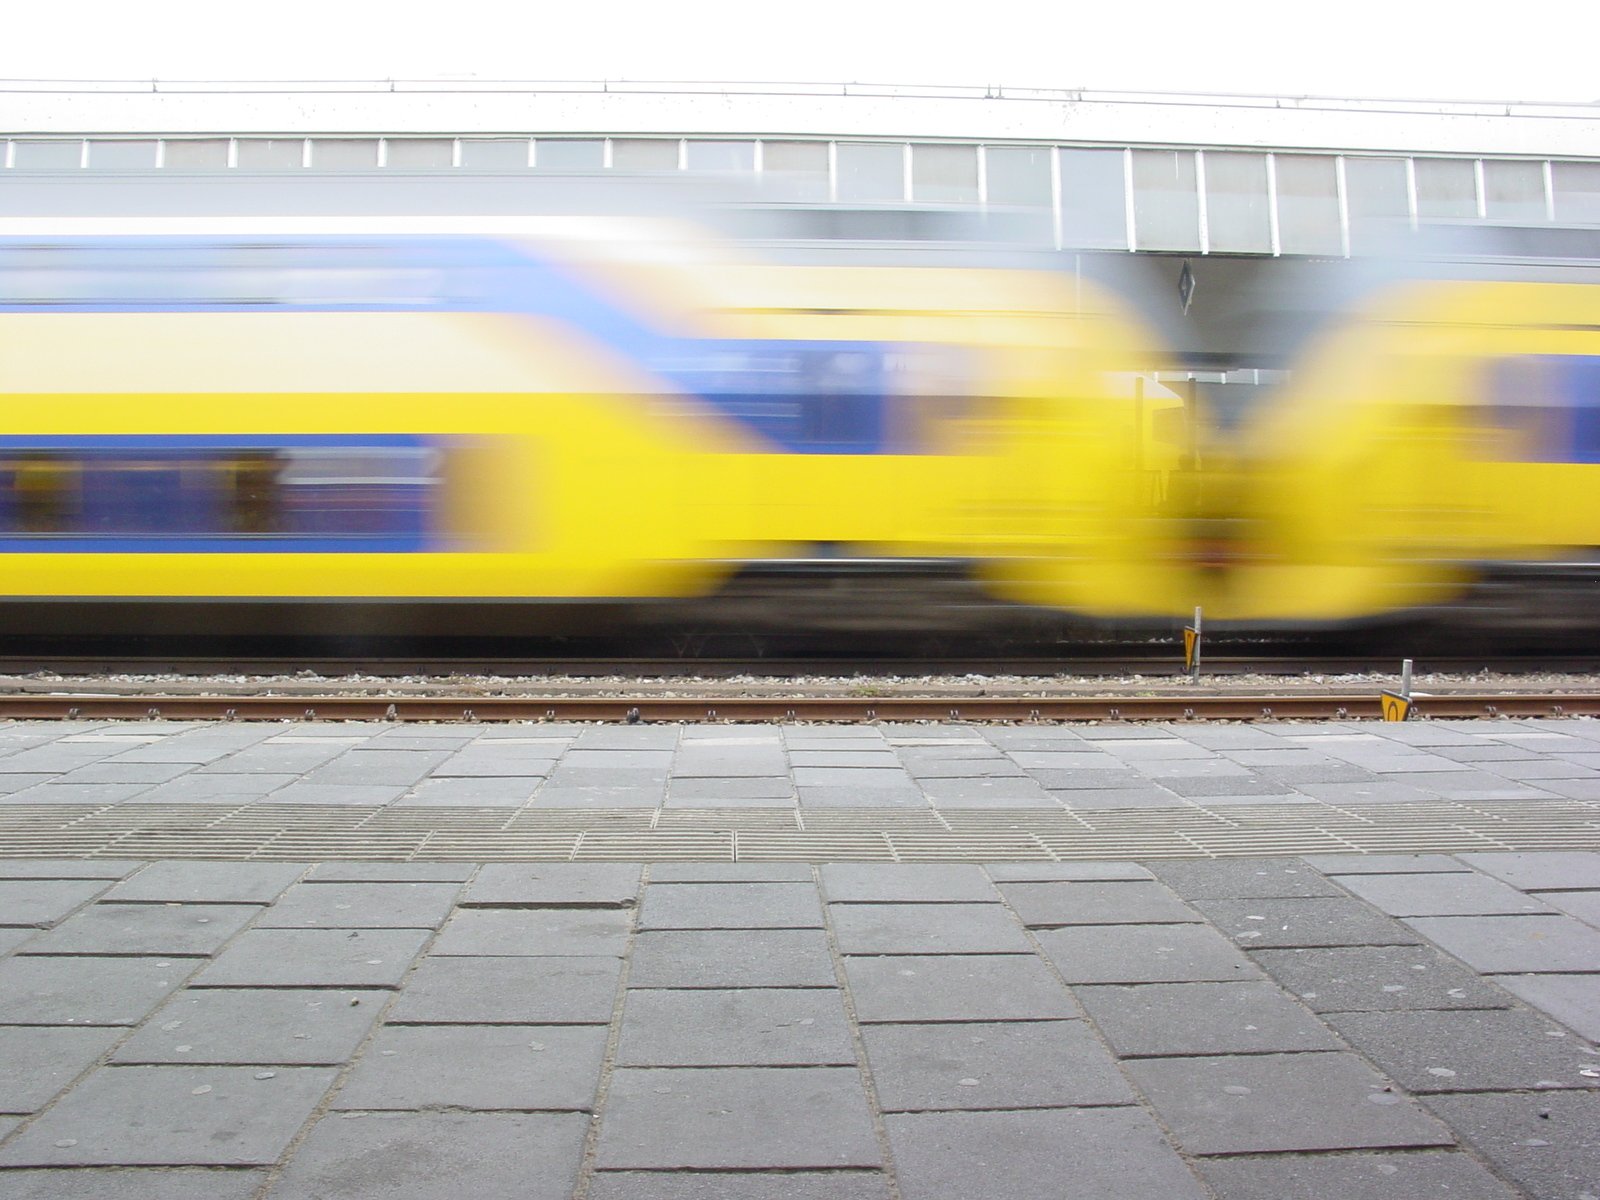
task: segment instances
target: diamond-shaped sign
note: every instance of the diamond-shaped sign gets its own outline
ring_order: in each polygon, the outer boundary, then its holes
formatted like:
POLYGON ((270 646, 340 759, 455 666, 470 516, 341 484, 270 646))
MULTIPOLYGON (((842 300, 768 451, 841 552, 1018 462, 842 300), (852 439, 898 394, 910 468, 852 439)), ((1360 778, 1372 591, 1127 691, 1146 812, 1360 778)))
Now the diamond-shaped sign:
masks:
POLYGON ((1178 288, 1182 311, 1186 315, 1189 309, 1196 286, 1195 280, 1188 261, 1186 260, 1183 265, 1178 282, 1178 288))

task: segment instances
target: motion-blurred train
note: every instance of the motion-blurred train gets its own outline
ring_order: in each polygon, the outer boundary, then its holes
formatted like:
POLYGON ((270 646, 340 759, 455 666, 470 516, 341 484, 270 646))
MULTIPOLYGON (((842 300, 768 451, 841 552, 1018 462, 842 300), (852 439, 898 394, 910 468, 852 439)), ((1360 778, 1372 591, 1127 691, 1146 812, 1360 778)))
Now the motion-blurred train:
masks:
POLYGON ((1398 241, 1392 253, 1320 275, 1315 290, 1278 289, 1270 307, 1296 327, 1285 336, 1294 354, 1288 384, 1255 408, 1243 432, 1217 444, 1206 461, 1191 522, 1207 560, 1201 599, 1210 614, 1248 626, 1306 626, 1421 617, 1441 625, 1539 637, 1600 628, 1600 229, 1465 225, 1426 230, 1398 241))
POLYGON ((828 250, 794 236, 725 237, 717 207, 674 194, 621 202, 594 181, 545 182, 475 210, 471 191, 413 197, 395 180, 338 204, 308 188, 270 194, 239 215, 240 180, 124 183, 93 204, 58 189, 0 209, 0 582, 11 627, 47 628, 66 607, 100 622, 239 629, 290 609, 306 613, 301 631, 359 628, 407 631, 593 630, 615 613, 669 604, 675 618, 755 577, 789 579, 785 624, 829 619, 828 596, 861 580, 889 579, 879 620, 912 627, 985 617, 998 604, 1107 616, 1181 609, 1190 586, 1174 586, 1172 526, 1158 519, 1184 440, 1179 401, 1142 378, 1160 351, 1116 291, 993 244, 836 241, 828 250), (951 586, 937 603, 918 589, 937 580, 951 586))

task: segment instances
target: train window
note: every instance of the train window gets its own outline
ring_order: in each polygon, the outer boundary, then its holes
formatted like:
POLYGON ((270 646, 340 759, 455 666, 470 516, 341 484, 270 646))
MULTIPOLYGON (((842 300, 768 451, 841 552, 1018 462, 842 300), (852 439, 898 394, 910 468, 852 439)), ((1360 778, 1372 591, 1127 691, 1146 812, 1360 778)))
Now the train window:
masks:
POLYGON ((1193 151, 1139 150, 1133 152, 1134 224, 1137 248, 1143 250, 1196 250, 1199 245, 1199 213, 1195 156, 1193 151))
POLYGON ((88 167, 100 169, 147 169, 156 167, 158 142, 152 140, 91 140, 89 144, 88 167))
POLYGON ((303 138, 281 139, 253 138, 239 138, 236 144, 236 162, 238 167, 249 169, 297 169, 303 166, 305 142, 303 138))
POLYGON ((463 139, 460 144, 461 165, 466 168, 481 169, 515 169, 528 167, 530 162, 530 141, 525 138, 506 139, 463 139))
POLYGON ((1272 250, 1269 216, 1267 159, 1259 154, 1204 151, 1209 245, 1212 251, 1268 253, 1272 250))
POLYGON ((66 140, 16 140, 12 142, 12 161, 14 167, 30 169, 68 169, 81 167, 84 143, 79 139, 66 140))
POLYGON ((162 161, 165 167, 181 169, 215 169, 228 167, 229 139, 216 138, 212 139, 168 139, 164 141, 162 161))
POLYGON ((1420 219, 1473 217, 1478 215, 1475 165, 1470 159, 1414 158, 1418 213, 1420 219))
MULTIPOLYGON (((1059 152, 1061 188, 1061 239, 1067 247, 1128 249, 1126 194, 1123 151, 1092 150, 1063 148, 1059 152)), ((990 150, 990 204, 999 203, 994 192, 993 154, 990 150)))
POLYGON ((598 170, 604 166, 604 142, 597 139, 539 139, 535 144, 534 164, 538 169, 564 171, 587 171, 598 170))
POLYGON ((1351 156, 1345 159, 1345 178, 1352 250, 1361 253, 1382 241, 1388 228, 1410 218, 1410 190, 1405 159, 1351 156))
POLYGON ((952 203, 976 203, 978 199, 978 163, 976 147, 972 145, 916 144, 912 146, 912 198, 914 202, 952 203))
POLYGON ((987 146, 984 150, 987 203, 994 206, 1004 206, 1048 208, 1051 204, 1052 189, 1050 149, 1044 146, 987 146))
POLYGON ((899 202, 905 199, 904 145, 897 143, 839 142, 837 146, 837 197, 840 201, 875 202, 899 202))
POLYGON ((616 138, 611 141, 612 155, 611 164, 614 169, 632 171, 673 171, 678 170, 680 139, 640 139, 616 138))
POLYGON ((435 169, 452 167, 454 159, 454 140, 449 138, 390 138, 385 140, 385 165, 391 168, 408 169, 435 169))
POLYGON ((727 141, 689 140, 686 146, 686 162, 688 170, 711 172, 745 173, 754 172, 755 146, 754 141, 727 141))
POLYGON ((1556 219, 1563 222, 1582 223, 1600 223, 1600 162, 1552 162, 1551 167, 1556 219))
POLYGON ((762 142, 762 175, 777 185, 785 195, 798 200, 826 200, 829 195, 829 154, 827 144, 821 142, 775 141, 762 142))
POLYGON ((1546 217, 1546 211, 1543 163, 1537 161, 1487 160, 1483 161, 1483 175, 1485 214, 1489 219, 1531 221, 1543 221, 1546 217))
POLYGON ((70 457, 48 453, 23 453, 0 456, 0 536, 47 535, 68 532, 76 526, 80 509, 80 473, 77 465, 70 457))
POLYGON ((1279 154, 1274 156, 1281 251, 1286 254, 1337 255, 1344 252, 1335 158, 1325 155, 1279 154))
POLYGON ((374 139, 330 138, 319 138, 312 141, 311 165, 315 168, 325 170, 371 169, 378 166, 378 141, 374 139))

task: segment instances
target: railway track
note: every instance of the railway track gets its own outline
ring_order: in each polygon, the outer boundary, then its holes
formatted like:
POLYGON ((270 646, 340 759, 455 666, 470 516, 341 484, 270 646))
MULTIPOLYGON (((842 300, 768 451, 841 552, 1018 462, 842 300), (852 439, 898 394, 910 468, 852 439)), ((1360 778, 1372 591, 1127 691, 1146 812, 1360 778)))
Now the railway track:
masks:
MULTIPOLYGON (((116 694, 25 693, 0 695, 0 720, 219 720, 468 722, 581 721, 618 722, 817 721, 838 722, 903 721, 1121 721, 1377 719, 1382 715, 1379 690, 1367 694, 1322 692, 1066 695, 715 696, 620 695, 616 696, 469 696, 438 694, 116 694)), ((1600 716, 1600 692, 1523 692, 1501 691, 1416 695, 1411 716, 1418 718, 1600 716)))

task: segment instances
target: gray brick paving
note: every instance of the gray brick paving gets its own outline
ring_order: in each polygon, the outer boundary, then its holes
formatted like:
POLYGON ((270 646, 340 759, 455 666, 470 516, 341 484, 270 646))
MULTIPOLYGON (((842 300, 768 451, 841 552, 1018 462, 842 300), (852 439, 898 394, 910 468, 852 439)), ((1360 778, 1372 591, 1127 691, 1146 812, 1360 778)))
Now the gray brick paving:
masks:
MULTIPOLYGON (((788 818, 861 853, 937 854, 944 838, 993 838, 996 856, 1015 851, 1031 828, 1065 854, 1113 852, 1123 837, 1183 854, 1189 837, 1231 855, 1277 823, 1382 821, 1442 811, 1447 796, 1582 795, 1600 765, 1600 726, 1568 721, 1329 727, 735 727, 51 726, 72 741, 0 730, 1 776, 27 785, 0 803, 0 818, 34 820, 54 804, 87 798, 84 829, 137 812, 136 839, 99 847, 116 859, 0 858, 0 966, 0 1193, 9 1196, 398 1195, 706 1197, 1202 1196, 1201 1174, 1218 1197, 1436 1195, 1564 1197, 1594 1175, 1600 990, 1600 853, 1573 848, 1521 853, 1371 853, 1259 858, 916 863, 828 862, 498 863, 426 862, 435 815, 620 857, 636 830, 656 828, 680 847, 781 847, 788 818), (368 828, 418 862, 143 862, 127 850, 183 841, 186 804, 222 829, 298 803, 273 852, 301 844, 299 820, 336 821, 354 849, 368 828), (715 833, 724 807, 753 833, 715 833), (535 833, 523 807, 571 835, 535 833), (839 780, 794 786, 789 767, 839 780)), ((1517 825, 1519 800, 1487 799, 1460 819, 1517 825)))
POLYGON ((354 929, 348 930, 253 929, 239 937, 194 978, 196 987, 391 987, 398 984, 431 934, 427 931, 406 929, 354 929))
POLYGON ((829 989, 696 990, 630 990, 623 1013, 617 1059, 620 1065, 648 1067, 773 1066, 854 1066, 856 1058, 840 994, 829 989))
POLYGON ((997 1023, 889 1024, 865 1027, 862 1034, 880 1105, 885 1112, 1076 1107, 1134 1103, 1134 1094, 1091 1028, 1084 1021, 1031 1021, 997 1023))
POLYGON ((578 1175, 589 1119, 581 1113, 523 1114, 432 1112, 420 1113, 329 1114, 315 1125, 283 1174, 266 1194, 273 1200, 367 1200, 376 1193, 388 1200, 429 1200, 457 1196, 486 1200, 564 1200, 571 1195, 578 1175))
POLYGON ((1231 983, 1189 983, 1077 988, 1076 995, 1118 1056, 1196 1056, 1341 1049, 1339 1041, 1324 1028, 1323 1023, 1273 984, 1259 980, 1231 983))
POLYGON ((205 956, 214 953, 262 911, 254 905, 194 904, 129 904, 99 903, 90 906, 29 941, 22 949, 23 954, 145 955, 205 956))
POLYGON ((1147 1059, 1127 1061, 1124 1066, 1184 1150, 1201 1155, 1410 1146, 1440 1146, 1454 1143, 1448 1131, 1352 1053, 1326 1053, 1147 1059))
POLYGON ((1462 1135, 1464 1141, 1485 1158, 1488 1164, 1533 1196, 1577 1200, 1594 1192, 1594 1180, 1600 1176, 1600 1096, 1592 1092, 1559 1092, 1536 1096, 1485 1094, 1429 1097, 1426 1102, 1430 1110, 1462 1135))
POLYGON ((887 1115, 884 1119, 904 1200, 1094 1200, 1112 1196, 1129 1200, 1201 1200, 1208 1195, 1147 1114, 1135 1108, 1074 1108, 1017 1112, 937 1112, 887 1115))
POLYGON ((1257 951, 1252 956, 1258 965, 1317 1012, 1500 1008, 1511 1004, 1504 992, 1427 946, 1385 946, 1257 951))
POLYGON ((597 1150, 597 1166, 608 1169, 781 1169, 877 1167, 882 1158, 858 1072, 855 1068, 804 1068, 782 1069, 740 1067, 691 1070, 620 1068, 612 1077, 597 1150))
POLYGON ((380 1014, 387 997, 385 992, 355 989, 334 990, 273 988, 227 989, 193 988, 178 993, 152 1015, 111 1057, 119 1064, 319 1065, 340 1066, 350 1060, 380 1014))
POLYGON ((98 1069, 0 1149, 0 1166, 201 1165, 230 1166, 270 1165, 276 1162, 336 1076, 335 1070, 319 1068, 281 1068, 268 1073, 247 1067, 129 1067, 98 1069))
POLYGON ((96 880, 0 880, 0 925, 11 927, 46 928, 53 926, 106 890, 107 883, 96 880))
POLYGON ((1072 995, 1038 957, 1019 955, 974 955, 849 957, 843 960, 859 1022, 1007 1021, 1074 1018, 1082 1014, 1072 995))
POLYGON ((335 1097, 334 1108, 362 1110, 415 1110, 435 1108, 533 1111, 592 1110, 604 1055, 607 1031, 604 1026, 431 1025, 387 1027, 379 1031, 335 1097))
POLYGON ((39 1169, 8 1170, 3 1179, 7 1200, 249 1200, 258 1192, 266 1178, 265 1171, 250 1170, 119 1168, 39 1169))
POLYGON ((1438 1150, 1398 1153, 1296 1154, 1270 1157, 1205 1159, 1197 1165, 1201 1174, 1223 1200, 1384 1200, 1404 1197, 1408 1200, 1516 1200, 1519 1194, 1487 1171, 1466 1153, 1438 1150))

